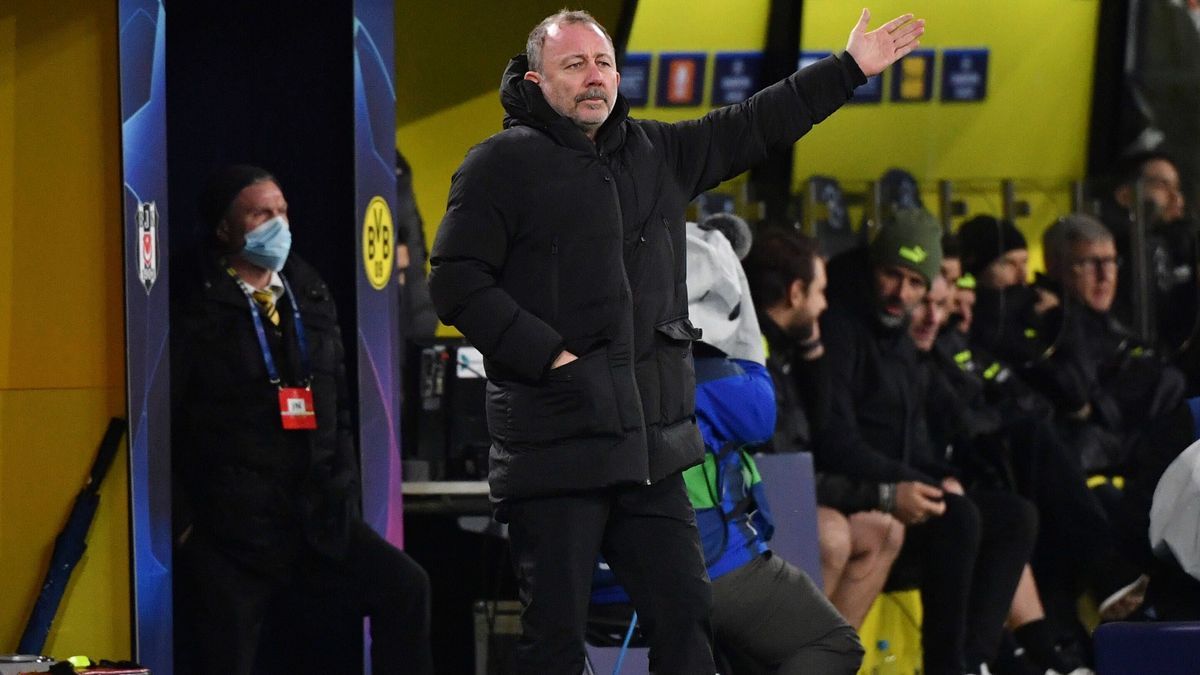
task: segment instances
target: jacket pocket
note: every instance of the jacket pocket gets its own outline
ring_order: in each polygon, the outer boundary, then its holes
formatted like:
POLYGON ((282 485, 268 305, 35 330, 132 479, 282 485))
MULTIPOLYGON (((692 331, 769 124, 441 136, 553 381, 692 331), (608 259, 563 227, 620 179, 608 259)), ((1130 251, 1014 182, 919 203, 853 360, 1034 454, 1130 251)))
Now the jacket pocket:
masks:
POLYGON ((611 368, 606 347, 591 352, 570 363, 550 371, 542 381, 532 384, 515 381, 489 383, 487 401, 488 424, 492 435, 503 441, 519 443, 546 443, 580 437, 602 435, 619 435, 623 428, 618 411, 611 368))
POLYGON ((660 421, 662 426, 668 426, 691 417, 694 413, 695 403, 695 376, 691 356, 691 342, 700 338, 701 332, 692 325, 687 317, 681 317, 657 325, 655 335, 655 355, 659 372, 660 402, 660 421))

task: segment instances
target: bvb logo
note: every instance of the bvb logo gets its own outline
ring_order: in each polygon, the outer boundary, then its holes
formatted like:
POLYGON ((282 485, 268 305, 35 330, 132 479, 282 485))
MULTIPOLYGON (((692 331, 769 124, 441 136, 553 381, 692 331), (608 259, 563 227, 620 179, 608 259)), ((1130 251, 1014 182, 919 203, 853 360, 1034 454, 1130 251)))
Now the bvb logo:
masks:
POLYGON ((366 275, 373 288, 380 290, 385 289, 391 275, 395 242, 393 223, 389 206, 381 196, 375 196, 368 205, 363 224, 362 246, 363 252, 363 262, 366 275))

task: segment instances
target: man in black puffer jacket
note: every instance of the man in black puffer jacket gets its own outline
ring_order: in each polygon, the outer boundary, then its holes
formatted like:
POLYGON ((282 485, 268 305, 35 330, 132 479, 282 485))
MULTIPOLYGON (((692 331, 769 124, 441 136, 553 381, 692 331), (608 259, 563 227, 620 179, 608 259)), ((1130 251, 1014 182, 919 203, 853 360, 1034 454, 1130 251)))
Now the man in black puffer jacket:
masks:
POLYGON ((431 292, 441 320, 457 327, 484 355, 488 376, 487 413, 492 442, 489 481, 498 519, 507 521, 524 607, 519 659, 522 672, 578 674, 583 666, 583 632, 592 564, 601 549, 630 594, 651 637, 652 666, 658 673, 713 673, 707 618, 710 598, 692 513, 679 472, 702 459, 703 446, 693 418, 695 380, 690 359, 691 342, 700 336, 687 317, 684 211, 690 199, 789 145, 847 101, 855 87, 913 48, 924 24, 902 17, 868 34, 866 12, 852 33, 846 50, 767 88, 743 103, 715 111, 698 120, 674 124, 631 119, 620 95, 612 40, 586 12, 561 12, 545 19, 530 34, 526 53, 511 60, 501 84, 506 129, 473 148, 453 179, 447 210, 432 251, 431 292))

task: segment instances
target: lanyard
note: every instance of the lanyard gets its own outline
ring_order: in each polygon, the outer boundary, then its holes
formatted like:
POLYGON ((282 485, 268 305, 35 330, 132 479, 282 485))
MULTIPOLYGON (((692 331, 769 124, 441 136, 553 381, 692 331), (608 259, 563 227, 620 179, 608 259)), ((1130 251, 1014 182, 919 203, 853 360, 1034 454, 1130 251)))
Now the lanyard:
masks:
MULTIPOLYGON (((261 316, 260 307, 251 294, 246 285, 232 268, 227 268, 227 272, 234 278, 247 300, 258 340, 270 381, 274 385, 280 386, 281 379, 270 350, 261 316)), ((311 371, 306 336, 297 299, 286 279, 280 275, 286 294, 290 297, 298 347, 301 369, 301 382, 307 389, 311 384, 311 371)))

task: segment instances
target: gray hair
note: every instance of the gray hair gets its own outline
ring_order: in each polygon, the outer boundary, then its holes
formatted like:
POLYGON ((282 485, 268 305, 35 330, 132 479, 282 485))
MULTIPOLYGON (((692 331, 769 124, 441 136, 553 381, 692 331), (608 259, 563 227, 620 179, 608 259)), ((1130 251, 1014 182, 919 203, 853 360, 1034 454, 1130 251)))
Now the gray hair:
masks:
POLYGON ((1044 259, 1048 273, 1052 276, 1060 275, 1069 253, 1069 248, 1074 244, 1083 242, 1112 241, 1114 237, 1101 221, 1090 215, 1082 213, 1075 213, 1060 218, 1045 231, 1042 238, 1044 259))
POLYGON ((542 72, 542 51, 547 34, 551 26, 568 24, 589 24, 598 28, 612 46, 613 40, 605 28, 588 12, 584 10, 569 10, 565 8, 542 20, 530 33, 527 39, 525 52, 527 56, 530 71, 542 72))

